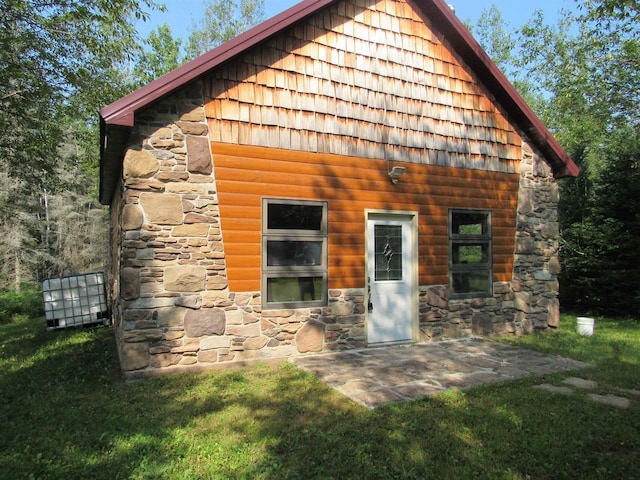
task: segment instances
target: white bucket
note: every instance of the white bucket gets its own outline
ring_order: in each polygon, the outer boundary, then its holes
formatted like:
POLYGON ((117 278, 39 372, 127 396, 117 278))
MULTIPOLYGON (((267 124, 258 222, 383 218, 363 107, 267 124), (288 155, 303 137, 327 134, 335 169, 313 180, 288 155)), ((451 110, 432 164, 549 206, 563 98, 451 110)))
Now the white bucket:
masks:
POLYGON ((594 329, 594 318, 586 317, 577 317, 577 331, 580 335, 587 336, 592 336, 594 329))

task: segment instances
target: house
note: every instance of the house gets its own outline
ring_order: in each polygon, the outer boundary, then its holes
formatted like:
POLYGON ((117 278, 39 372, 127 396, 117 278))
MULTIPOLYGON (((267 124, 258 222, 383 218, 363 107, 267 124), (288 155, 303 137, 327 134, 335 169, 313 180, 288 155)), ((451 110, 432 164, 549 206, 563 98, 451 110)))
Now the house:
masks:
POLYGON ((521 334, 555 327, 559 324, 558 283, 558 177, 577 175, 579 169, 483 51, 448 6, 442 0, 307 0, 101 110, 101 202, 111 207, 112 235, 111 301, 122 368, 130 376, 387 344, 495 334, 521 334))

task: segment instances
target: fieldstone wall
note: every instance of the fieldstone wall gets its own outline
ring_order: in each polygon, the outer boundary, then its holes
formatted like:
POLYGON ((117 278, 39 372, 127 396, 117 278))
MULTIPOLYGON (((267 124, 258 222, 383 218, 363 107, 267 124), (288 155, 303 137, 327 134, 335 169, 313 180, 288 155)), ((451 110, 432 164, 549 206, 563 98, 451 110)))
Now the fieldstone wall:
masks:
POLYGON ((558 256, 560 228, 558 218, 559 186, 554 180, 550 167, 526 142, 523 146, 523 153, 518 204, 514 268, 512 286, 515 304, 519 307, 517 317, 527 331, 558 327, 560 320, 560 312, 558 296, 559 289, 558 276, 561 267, 558 256))

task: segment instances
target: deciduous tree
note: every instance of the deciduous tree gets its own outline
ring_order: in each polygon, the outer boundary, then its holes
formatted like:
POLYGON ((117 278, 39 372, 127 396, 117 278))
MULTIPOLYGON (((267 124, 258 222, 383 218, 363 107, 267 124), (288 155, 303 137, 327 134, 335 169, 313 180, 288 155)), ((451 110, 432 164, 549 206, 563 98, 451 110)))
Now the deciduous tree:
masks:
POLYGON ((561 12, 559 22, 550 26, 540 10, 519 30, 510 34, 495 9, 485 12, 475 29, 477 36, 554 134, 583 170, 578 178, 561 181, 562 191, 559 213, 562 232, 561 260, 564 266, 560 279, 561 301, 565 307, 620 314, 637 312, 640 307, 640 275, 635 261, 640 244, 640 138, 637 133, 640 124, 640 6, 633 0, 588 0, 576 3, 576 10, 561 12))
POLYGON ((186 47, 186 58, 190 60, 220 45, 252 27, 264 19, 264 0, 209 0, 199 21, 193 28, 186 47))

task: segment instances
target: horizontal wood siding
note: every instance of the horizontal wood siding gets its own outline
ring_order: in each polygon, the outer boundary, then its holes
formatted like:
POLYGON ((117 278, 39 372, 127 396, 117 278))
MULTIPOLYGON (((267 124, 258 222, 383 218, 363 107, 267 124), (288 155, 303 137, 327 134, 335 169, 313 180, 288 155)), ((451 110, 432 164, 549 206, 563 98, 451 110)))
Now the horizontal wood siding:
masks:
POLYGON ((261 201, 263 197, 328 200, 329 230, 329 288, 360 288, 364 286, 364 251, 365 209, 419 211, 419 277, 421 285, 448 284, 448 207, 492 210, 494 246, 494 281, 508 281, 511 277, 513 260, 518 181, 519 175, 494 172, 396 162, 392 164, 407 167, 397 186, 391 183, 387 174, 390 166, 387 161, 326 154, 299 152, 258 147, 243 147, 213 142, 212 147, 229 281, 232 291, 260 291, 261 201))

